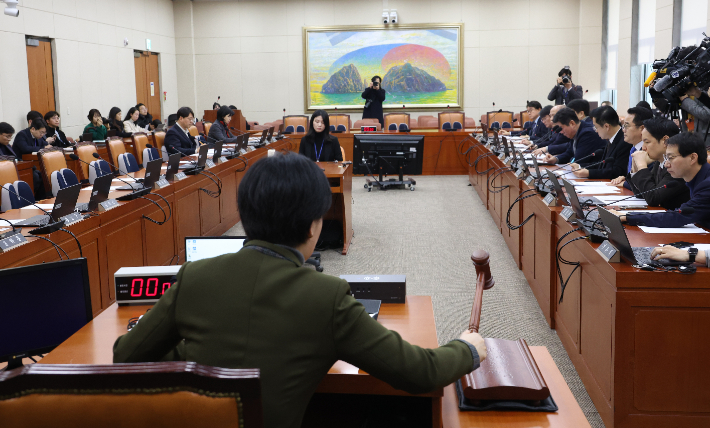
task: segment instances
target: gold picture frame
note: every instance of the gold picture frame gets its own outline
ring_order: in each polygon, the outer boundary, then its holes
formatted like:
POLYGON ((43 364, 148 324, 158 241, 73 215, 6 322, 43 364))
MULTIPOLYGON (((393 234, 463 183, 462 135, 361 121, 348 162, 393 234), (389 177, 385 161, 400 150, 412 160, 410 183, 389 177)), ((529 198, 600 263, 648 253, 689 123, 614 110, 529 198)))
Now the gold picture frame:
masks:
POLYGON ((357 112, 362 110, 365 101, 360 95, 368 80, 375 74, 382 77, 382 88, 387 91, 387 97, 383 105, 383 109, 432 110, 447 108, 463 109, 463 52, 464 23, 445 24, 422 24, 357 26, 303 27, 304 97, 304 110, 309 113, 319 109, 330 111, 357 112))

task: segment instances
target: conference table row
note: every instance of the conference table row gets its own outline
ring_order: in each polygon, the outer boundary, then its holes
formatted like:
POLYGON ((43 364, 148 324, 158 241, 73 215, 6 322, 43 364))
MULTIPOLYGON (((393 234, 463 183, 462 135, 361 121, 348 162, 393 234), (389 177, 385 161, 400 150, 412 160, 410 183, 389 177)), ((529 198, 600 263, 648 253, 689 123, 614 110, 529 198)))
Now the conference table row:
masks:
MULTIPOLYGON (((533 193, 534 183, 526 184, 526 174, 517 174, 483 144, 473 140, 469 180, 501 233, 518 268, 522 270, 550 327, 555 329, 598 411, 607 427, 691 427, 710 426, 710 365, 706 362, 710 347, 710 270, 699 266, 696 273, 687 275, 677 273, 641 270, 624 261, 609 263, 597 250, 600 244, 583 238, 572 242, 561 251, 561 256, 568 261, 581 263, 578 269, 568 264, 556 264, 558 239, 565 237, 560 245, 585 235, 560 215, 562 207, 546 203, 542 195, 518 199, 522 192, 533 193), (562 301, 560 275, 567 282, 562 301)), ((675 242, 710 243, 710 234, 645 233, 639 227, 624 225, 631 247, 651 247, 675 242)), ((623 189, 619 195, 633 195, 630 191, 623 189)))

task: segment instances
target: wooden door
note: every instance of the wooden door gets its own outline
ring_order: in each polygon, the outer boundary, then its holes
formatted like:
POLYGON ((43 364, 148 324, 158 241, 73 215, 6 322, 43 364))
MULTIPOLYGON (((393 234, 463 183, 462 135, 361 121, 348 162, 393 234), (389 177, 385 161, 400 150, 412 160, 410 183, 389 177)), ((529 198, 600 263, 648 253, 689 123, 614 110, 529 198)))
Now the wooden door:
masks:
POLYGON ((39 112, 43 115, 49 111, 55 110, 55 100, 51 44, 49 41, 38 41, 40 46, 26 46, 31 109, 39 112))
POLYGON ((143 52, 135 51, 134 57, 136 84, 136 95, 137 103, 144 103, 153 117, 153 119, 162 119, 161 108, 161 98, 162 94, 160 88, 159 75, 158 54, 149 52, 143 52))

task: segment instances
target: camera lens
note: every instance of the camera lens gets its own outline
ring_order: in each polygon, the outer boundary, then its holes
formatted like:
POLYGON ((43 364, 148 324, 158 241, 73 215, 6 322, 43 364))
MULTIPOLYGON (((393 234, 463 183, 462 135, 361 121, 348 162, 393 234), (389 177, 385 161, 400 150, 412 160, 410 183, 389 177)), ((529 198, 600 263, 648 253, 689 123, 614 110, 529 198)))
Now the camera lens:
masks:
POLYGON ((565 85, 566 84, 570 82, 569 78, 565 76, 566 77, 563 77, 562 81, 565 85))

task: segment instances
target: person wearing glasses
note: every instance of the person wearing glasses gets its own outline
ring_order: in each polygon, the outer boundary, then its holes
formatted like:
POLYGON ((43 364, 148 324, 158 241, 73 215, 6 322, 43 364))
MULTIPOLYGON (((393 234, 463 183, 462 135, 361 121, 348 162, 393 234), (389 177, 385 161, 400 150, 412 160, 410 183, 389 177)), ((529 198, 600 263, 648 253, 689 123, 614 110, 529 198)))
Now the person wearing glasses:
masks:
POLYGON ((664 228, 675 228, 695 223, 699 226, 710 229, 710 165, 707 161, 707 151, 702 137, 696 133, 685 132, 669 138, 666 143, 666 150, 663 158, 665 167, 673 178, 680 178, 684 180, 690 194, 690 200, 680 205, 680 210, 655 213, 644 213, 623 215, 615 211, 610 211, 620 217, 621 221, 633 225, 641 225, 664 228), (682 211, 687 208, 691 208, 686 214, 682 211))
MULTIPOLYGON (((643 107, 634 107, 627 110, 627 115, 625 119, 622 128, 624 135, 624 141, 632 145, 627 162, 627 174, 636 173, 638 170, 632 160, 633 153, 643 149, 642 133, 644 128, 643 124, 645 120, 651 119, 653 115, 652 111, 643 107)), ((611 181, 612 185, 619 185, 625 182, 627 176, 621 175, 611 181)), ((629 188, 627 183, 624 187, 629 188)))
MULTIPOLYGON (((571 166, 575 176, 582 178, 597 179, 612 179, 618 176, 626 174, 627 168, 627 161, 632 145, 624 141, 624 136, 620 126, 619 117, 616 111, 611 107, 600 107, 591 112, 591 117, 594 128, 599 136, 607 142, 604 152, 598 160, 612 159, 585 169, 574 163, 571 166)), ((575 102, 584 100, 575 100, 575 102)))

